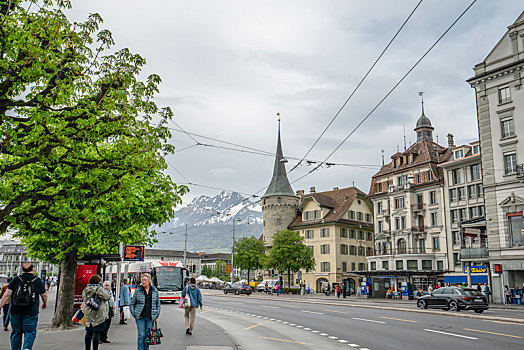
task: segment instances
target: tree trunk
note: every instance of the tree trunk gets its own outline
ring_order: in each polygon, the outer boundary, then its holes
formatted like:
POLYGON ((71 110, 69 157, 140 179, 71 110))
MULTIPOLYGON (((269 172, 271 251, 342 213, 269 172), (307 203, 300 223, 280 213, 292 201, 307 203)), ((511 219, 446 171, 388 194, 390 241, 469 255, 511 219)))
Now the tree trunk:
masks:
POLYGON ((250 278, 250 271, 248 268, 247 273, 247 280, 249 286, 250 278))
POLYGON ((291 272, 289 267, 288 269, 288 294, 289 294, 291 286, 291 282, 290 278, 291 272))
POLYGON ((60 279, 59 284, 56 309, 52 324, 53 329, 65 329, 72 328, 73 326, 72 318, 74 309, 74 301, 75 279, 77 264, 77 251, 75 250, 66 255, 66 257, 61 261, 60 268, 60 279))

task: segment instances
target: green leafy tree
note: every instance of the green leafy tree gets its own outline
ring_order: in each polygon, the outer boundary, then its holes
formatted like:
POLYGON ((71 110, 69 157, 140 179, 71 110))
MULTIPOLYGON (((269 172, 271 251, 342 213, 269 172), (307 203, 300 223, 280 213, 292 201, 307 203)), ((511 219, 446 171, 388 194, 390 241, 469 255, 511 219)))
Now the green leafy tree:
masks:
POLYGON ((110 31, 98 29, 102 20, 98 14, 91 14, 84 23, 70 23, 62 11, 72 5, 67 1, 45 0, 38 6, 19 6, 18 1, 0 0, 0 233, 12 227, 33 257, 60 264, 61 277, 53 326, 59 328, 72 327, 75 271, 78 259, 90 254, 118 253, 118 244, 152 244, 156 233, 148 228, 153 224, 161 224, 174 215, 174 208, 188 188, 175 185, 165 173, 167 167, 164 157, 175 149, 168 142, 171 136, 166 124, 173 114, 169 108, 159 108, 154 101, 161 79, 156 75, 150 75, 143 81, 137 79, 146 60, 126 49, 115 50, 110 31))
POLYGON ((285 230, 287 231, 279 232, 273 236, 273 245, 268 254, 266 264, 268 268, 275 268, 281 271, 286 271, 288 276, 288 281, 291 285, 291 272, 297 272, 302 269, 308 272, 314 269, 315 262, 312 250, 303 244, 304 238, 300 236, 298 232, 285 230))
POLYGON ((235 242, 234 257, 234 262, 235 266, 248 271, 247 279, 249 284, 250 278, 250 272, 259 269, 263 267, 263 260, 265 255, 265 251, 264 242, 254 237, 242 237, 239 241, 235 242))
POLYGON ((211 276, 212 272, 212 269, 206 265, 202 268, 201 274, 208 277, 213 277, 211 276))

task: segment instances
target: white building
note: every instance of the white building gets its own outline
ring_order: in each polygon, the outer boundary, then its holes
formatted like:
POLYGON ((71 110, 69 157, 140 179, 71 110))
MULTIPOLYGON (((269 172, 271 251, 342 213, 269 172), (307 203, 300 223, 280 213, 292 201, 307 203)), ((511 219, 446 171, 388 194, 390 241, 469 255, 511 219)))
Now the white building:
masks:
POLYGON ((475 76, 468 80, 476 93, 478 122, 482 161, 489 257, 492 269, 500 264, 503 272, 492 274, 492 289, 495 302, 500 302, 504 285, 522 288, 524 281, 524 227, 523 222, 524 200, 524 190, 522 165, 524 161, 524 90, 522 86, 524 79, 524 11, 515 22, 509 26, 506 32, 485 59, 474 67, 475 76))

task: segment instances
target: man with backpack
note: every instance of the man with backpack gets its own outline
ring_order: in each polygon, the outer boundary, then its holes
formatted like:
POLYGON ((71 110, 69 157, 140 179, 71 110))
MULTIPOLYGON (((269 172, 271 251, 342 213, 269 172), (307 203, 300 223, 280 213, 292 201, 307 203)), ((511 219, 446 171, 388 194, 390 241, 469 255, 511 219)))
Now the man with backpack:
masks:
POLYGON ((27 349, 32 350, 34 341, 36 337, 39 311, 39 296, 42 300, 42 309, 47 308, 47 295, 44 283, 41 279, 33 274, 33 265, 30 263, 25 263, 22 268, 23 274, 13 278, 0 302, 0 309, 10 298, 11 310, 11 324, 12 328, 11 339, 11 350, 27 349), (22 334, 24 339, 22 348, 22 334))

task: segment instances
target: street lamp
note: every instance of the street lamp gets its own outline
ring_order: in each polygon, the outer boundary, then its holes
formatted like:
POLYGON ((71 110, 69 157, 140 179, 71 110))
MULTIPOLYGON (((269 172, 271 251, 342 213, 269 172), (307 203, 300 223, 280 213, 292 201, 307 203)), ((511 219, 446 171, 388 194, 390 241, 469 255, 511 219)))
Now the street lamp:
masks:
POLYGON ((235 237, 235 225, 236 221, 241 222, 241 219, 238 219, 234 218, 233 221, 233 228, 232 235, 233 241, 232 246, 231 265, 231 284, 233 284, 234 280, 234 255, 235 237))

